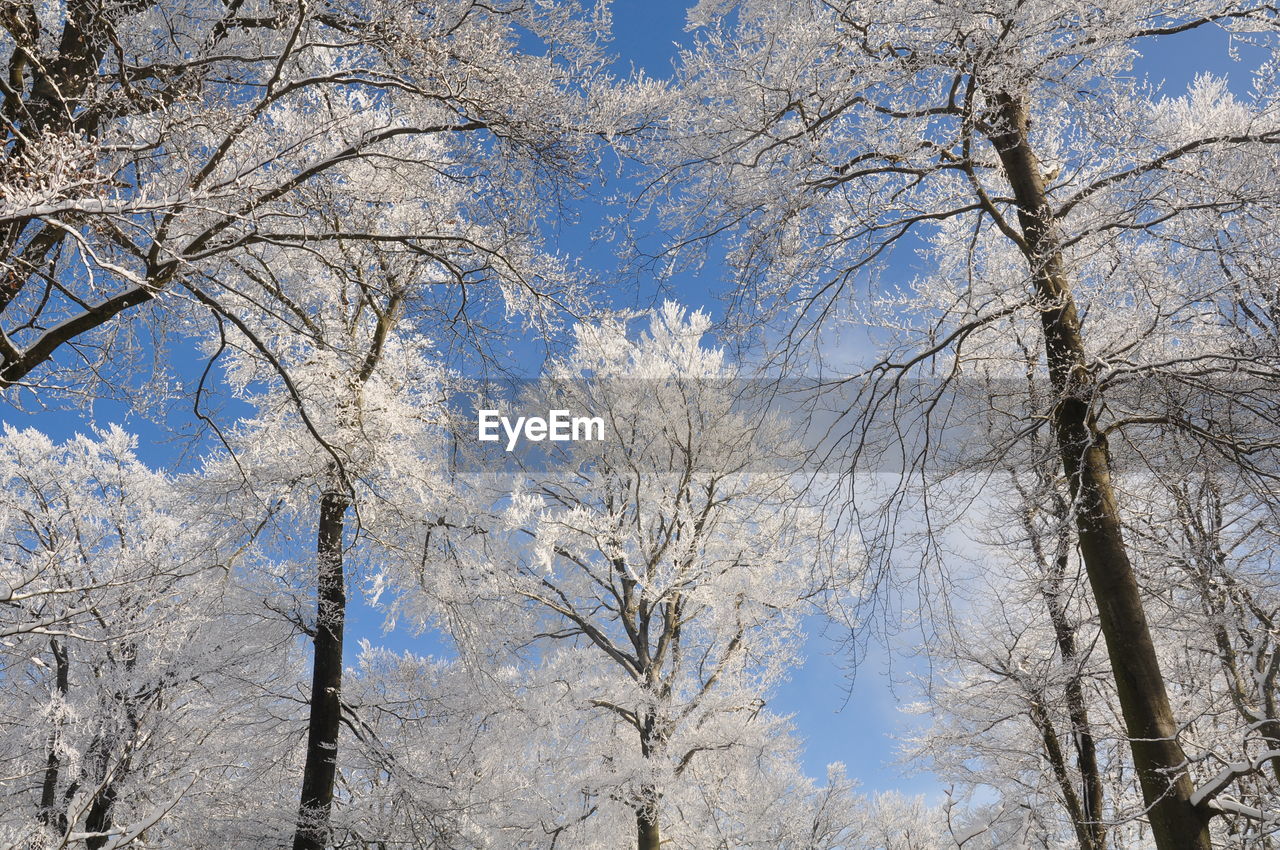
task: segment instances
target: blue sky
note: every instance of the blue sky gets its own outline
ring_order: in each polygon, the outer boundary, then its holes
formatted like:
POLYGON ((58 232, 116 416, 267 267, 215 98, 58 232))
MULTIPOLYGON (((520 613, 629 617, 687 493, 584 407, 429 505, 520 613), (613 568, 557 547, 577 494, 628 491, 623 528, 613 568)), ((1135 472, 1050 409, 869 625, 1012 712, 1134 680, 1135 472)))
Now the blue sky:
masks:
MULTIPOLYGON (((890 669, 900 678, 911 669, 910 660, 892 655, 880 646, 871 645, 854 680, 848 677, 849 656, 832 642, 816 634, 809 638, 806 664, 792 675, 770 703, 775 711, 793 714, 799 733, 808 741, 804 766, 814 778, 823 778, 827 762, 840 760, 869 789, 939 794, 941 786, 929 775, 915 775, 894 765, 894 735, 905 727, 898 706, 904 691, 891 688, 890 669)), ((634 66, 657 78, 669 76, 676 48, 673 43, 690 40, 683 30, 685 3, 660 0, 643 3, 621 0, 614 5, 616 71, 623 76, 634 66)), ((1201 69, 1229 74, 1234 89, 1241 92, 1247 85, 1248 51, 1244 63, 1232 63, 1226 57, 1227 35, 1216 31, 1187 35, 1150 47, 1142 68, 1155 81, 1164 81, 1169 94, 1179 94, 1201 69)), ((42 427, 58 439, 86 429, 87 423, 118 421, 141 436, 143 456, 165 466, 173 460, 171 443, 165 443, 163 431, 116 404, 103 402, 82 414, 44 414, 3 409, 0 418, 13 425, 42 427)), ((609 273, 610 246, 593 242, 589 235, 599 222, 602 206, 587 202, 577 224, 552 228, 551 237, 556 250, 578 258, 601 274, 609 273)), ((425 654, 448 651, 431 635, 381 634, 381 615, 366 606, 352 612, 349 634, 353 651, 359 638, 425 654)), ((691 307, 705 307, 718 316, 718 299, 724 284, 723 269, 710 265, 697 276, 686 276, 666 283, 669 293, 691 307)), ((658 281, 641 279, 611 293, 611 300, 618 306, 650 303, 658 289, 658 281)))

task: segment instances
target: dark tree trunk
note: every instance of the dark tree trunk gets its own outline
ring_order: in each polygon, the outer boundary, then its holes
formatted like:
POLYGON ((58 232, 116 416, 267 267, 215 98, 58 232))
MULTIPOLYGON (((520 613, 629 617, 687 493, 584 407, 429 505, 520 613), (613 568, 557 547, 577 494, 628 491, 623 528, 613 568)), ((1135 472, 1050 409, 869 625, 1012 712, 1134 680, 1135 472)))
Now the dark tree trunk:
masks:
POLYGON ((30 95, 22 116, 25 133, 29 138, 38 138, 45 130, 64 131, 78 125, 92 133, 95 124, 83 113, 83 96, 97 72, 105 53, 109 24, 95 5, 85 0, 72 0, 67 6, 66 20, 59 41, 56 57, 49 61, 34 64, 30 95))
POLYGON ((1080 320, 1066 276, 1038 161, 1027 137, 1029 121, 1023 101, 1005 93, 994 97, 997 125, 990 134, 1017 202, 1023 242, 1040 305, 1047 363, 1057 402, 1052 413, 1052 426, 1071 493, 1079 547, 1098 610, 1133 757, 1158 850, 1210 850, 1207 813, 1191 803, 1192 785, 1145 613, 1138 584, 1123 539, 1104 436, 1097 427, 1090 404, 1097 383, 1088 368, 1080 320))
MULTIPOLYGON (((1059 525, 1055 550, 1051 557, 1045 549, 1041 536, 1028 514, 1025 525, 1037 567, 1044 576, 1040 591, 1049 614, 1059 652, 1064 665, 1070 672, 1064 687, 1067 709, 1080 784, 1078 793, 1059 751, 1057 762, 1051 749, 1058 747, 1056 737, 1046 751, 1055 770, 1071 815, 1081 850, 1106 850, 1107 831, 1102 819, 1104 791, 1097 763, 1096 748, 1084 694, 1083 681, 1076 640, 1077 628, 1070 618, 1064 597, 1064 585, 1073 538, 1065 525, 1059 525)), ((1054 493, 1052 515, 1063 524, 1069 519, 1069 506, 1054 493)), ((1042 486, 1051 482, 1042 478, 1042 486)))
MULTIPOLYGON (((39 822, 65 833, 68 824, 65 807, 56 807, 57 790, 61 769, 61 763, 57 750, 59 735, 57 729, 51 735, 49 741, 45 773, 42 783, 39 822)), ((58 640, 54 639, 50 643, 55 665, 55 689, 60 699, 65 699, 69 689, 69 662, 66 650, 58 640)))
POLYGON ((114 804, 118 795, 117 783, 113 781, 106 784, 102 791, 95 797, 87 815, 85 825, 87 833, 99 833, 86 839, 86 850, 101 850, 110 840, 110 836, 105 834, 112 828, 114 804))
POLYGON ((345 514, 351 500, 345 492, 334 489, 321 496, 317 539, 317 619, 315 628, 312 691, 299 815, 293 846, 294 850, 323 850, 329 841, 331 813, 336 773, 343 657, 343 636, 346 604, 343 565, 343 537, 345 514))
POLYGON ((1094 850, 1092 834, 1088 826, 1081 797, 1076 788, 1067 766, 1067 762, 1059 741, 1059 736, 1043 700, 1033 700, 1030 707, 1030 716, 1033 723, 1040 733, 1045 755, 1052 769, 1062 795, 1064 803, 1072 822, 1081 850, 1094 850))
POLYGON ((1075 639, 1075 627, 1069 621, 1061 599, 1061 581, 1065 568, 1066 555, 1060 555, 1055 561, 1055 586, 1045 596, 1063 664, 1072 670, 1065 687, 1068 714, 1081 784, 1079 799, 1081 808, 1077 822, 1077 833, 1082 850, 1105 850, 1107 833, 1102 817, 1103 799, 1103 787, 1097 764, 1096 749, 1084 695, 1075 639))

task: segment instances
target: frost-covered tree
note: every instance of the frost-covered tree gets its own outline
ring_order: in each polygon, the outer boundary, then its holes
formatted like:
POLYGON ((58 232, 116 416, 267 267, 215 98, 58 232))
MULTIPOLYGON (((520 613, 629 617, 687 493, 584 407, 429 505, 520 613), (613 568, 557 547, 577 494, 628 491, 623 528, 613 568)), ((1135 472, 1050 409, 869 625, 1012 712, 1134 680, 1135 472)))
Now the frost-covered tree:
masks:
POLYGON ((195 389, 195 415, 230 452, 211 458, 199 475, 203 505, 231 531, 272 539, 281 563, 297 565, 299 525, 312 527, 315 598, 309 603, 292 575, 287 605, 263 582, 264 600, 314 639, 297 847, 318 847, 329 840, 342 709, 343 621, 350 575, 343 560, 385 532, 375 518, 437 511, 439 420, 441 361, 460 345, 488 355, 490 341, 583 302, 570 263, 541 249, 536 226, 559 193, 578 191, 591 176, 595 143, 636 113, 644 98, 618 96, 600 76, 607 12, 573 3, 308 5, 148 3, 136 4, 14 4, 3 17, 0 54, 6 61, 4 164, 0 174, 0 259, 5 277, 0 296, 0 385, 81 386, 90 378, 119 378, 136 393, 140 328, 173 328, 196 337, 212 360, 195 389), (256 406, 255 414, 233 427, 214 418, 209 400, 230 394, 256 406), (132 321, 125 311, 155 305, 151 322, 132 321), (52 359, 64 372, 27 377, 52 359))
POLYGON ((979 502, 984 513, 976 573, 968 577, 956 603, 957 613, 923 649, 933 666, 932 675, 919 677, 924 699, 911 709, 924 715, 923 731, 908 742, 907 754, 930 765, 941 779, 982 800, 993 790, 1000 796, 995 822, 1035 812, 1028 825, 1049 841, 1076 844, 1083 850, 1130 845, 1135 839, 1134 820, 1144 809, 1123 769, 1123 726, 1104 682, 1110 673, 1099 650, 1099 632, 1073 541, 1069 498, 1052 462, 1053 448, 1047 435, 1030 440, 1032 461, 988 480, 990 493, 979 502))
POLYGON ((224 330, 218 353, 226 355, 229 385, 257 410, 223 435, 228 452, 212 457, 201 474, 211 491, 233 494, 222 510, 231 524, 241 516, 267 515, 280 540, 281 554, 306 572, 282 579, 302 595, 282 613, 311 638, 314 650, 296 847, 323 847, 331 842, 330 818, 340 764, 339 738, 343 715, 344 630, 348 590, 359 583, 347 570, 347 557, 367 558, 388 516, 437 510, 448 501, 443 454, 445 373, 432 343, 406 326, 405 314, 437 266, 360 245, 337 244, 333 254, 279 252, 256 272, 292 310, 280 316, 251 302, 238 305, 236 326, 224 330), (294 539, 309 541, 300 554, 294 539))
MULTIPOLYGON (((599 82, 607 11, 574 3, 386 2, 288 4, 254 0, 214 3, 161 0, 74 3, 12 2, 0 17, 0 62, 4 62, 3 162, 0 166, 0 317, 0 382, 52 387, 82 381, 81 361, 107 367, 106 376, 134 373, 133 341, 156 324, 128 318, 149 304, 158 318, 192 303, 218 314, 237 292, 285 311, 270 288, 236 272, 258 261, 247 248, 266 246, 308 248, 340 241, 380 243, 431 261, 445 259, 455 279, 464 280, 480 267, 517 266, 542 211, 556 208, 555 193, 581 186, 592 168, 594 140, 623 128, 646 100, 639 89, 625 97, 599 82), (439 183, 451 184, 466 196, 466 213, 436 203, 439 183), (31 374, 54 358, 55 371, 31 374)), ((521 268, 532 286, 537 273, 521 268)))
MULTIPOLYGON (((802 615, 816 610, 825 591, 854 593, 859 561, 839 531, 827 527, 793 480, 798 450, 787 423, 754 407, 747 381, 720 351, 701 344, 711 320, 668 303, 650 316, 647 330, 636 338, 622 320, 579 326, 574 349, 520 399, 521 410, 563 409, 604 419, 604 439, 551 443, 515 477, 497 475, 498 490, 477 500, 495 505, 490 517, 457 534, 451 552, 461 574, 450 607, 465 625, 462 642, 517 653, 541 699, 545 727, 520 746, 537 747, 559 765, 556 782, 562 796, 551 811, 560 828, 601 841, 627 823, 640 848, 711 846, 692 813, 711 805, 699 796, 721 790, 749 796, 747 775, 770 759, 768 693, 796 661, 802 615)), ((493 486, 486 475, 475 474, 476 488, 493 486)))
POLYGON ((1132 535, 1146 571, 1157 577, 1152 595, 1155 607, 1167 611, 1161 632, 1166 636, 1164 661, 1181 699, 1192 753, 1203 760, 1209 778, 1196 793, 1233 822, 1223 846, 1273 848, 1280 828, 1280 726, 1277 709, 1280 657, 1276 644, 1280 594, 1275 569, 1274 500, 1262 498, 1249 482, 1211 461, 1170 474, 1140 476, 1146 508, 1132 523, 1132 535))
POLYGON ((272 699, 286 670, 288 634, 255 616, 257 606, 241 579, 241 561, 251 557, 241 536, 206 521, 185 481, 150 470, 135 457, 136 442, 118 428, 56 444, 37 432, 8 429, 0 439, 0 473, 3 477, 3 581, 0 710, 3 726, 0 832, 13 847, 122 847, 142 835, 174 845, 195 842, 250 783, 245 780, 279 748, 270 736, 272 699))
MULTIPOLYGON (((869 461, 875 431, 888 419, 905 424, 911 470, 925 473, 931 510, 954 411, 949 399, 973 390, 973 374, 1022 380, 1029 348, 1041 395, 1024 406, 1025 391, 987 396, 995 410, 1016 409, 1001 456, 1017 458, 1021 437, 1038 428, 1051 434, 1071 510, 1072 532, 1090 583, 1151 828, 1162 850, 1210 847, 1211 795, 1196 794, 1179 717, 1175 716, 1140 584, 1108 445, 1125 439, 1151 448, 1167 433, 1180 433, 1204 452, 1221 454, 1248 476, 1267 475, 1274 463, 1276 215, 1277 81, 1273 59, 1257 67, 1251 94, 1235 95, 1221 79, 1203 74, 1183 96, 1168 96, 1134 67, 1146 42, 1221 30, 1274 49, 1275 8, 1248 2, 1078 4, 891 1, 871 3, 708 0, 690 14, 705 36, 682 59, 689 100, 665 145, 654 147, 685 247, 710 234, 733 233, 730 258, 747 303, 775 308, 790 353, 821 348, 846 321, 878 327, 879 356, 838 367, 859 396, 848 418, 852 462, 869 461), (922 271, 885 288, 900 267, 885 262, 897 250, 914 253, 922 271)), ((889 506, 913 503, 899 488, 889 506)), ((1178 461, 1149 455, 1156 466, 1178 461)))
MULTIPOLYGON (((1035 813, 1028 826, 1045 843, 1083 848, 1144 846, 1143 797, 1126 762, 1124 717, 1109 682, 1112 673, 1101 645, 1099 621, 1072 538, 1062 484, 1021 470, 1008 473, 1024 520, 1019 525, 999 519, 985 530, 975 561, 981 569, 956 596, 961 613, 926 646, 933 673, 920 679, 921 701, 911 707, 922 719, 906 750, 966 798, 985 802, 995 793, 993 823, 1035 813)), ((1221 476, 1221 470, 1184 467, 1175 476, 1133 475, 1116 479, 1126 498, 1126 528, 1143 586, 1161 665, 1189 756, 1205 779, 1198 791, 1220 814, 1215 840, 1220 847, 1265 848, 1275 846, 1275 806, 1280 797, 1274 766, 1275 643, 1274 613, 1276 608, 1271 511, 1247 485, 1221 476)))
MULTIPOLYGON (((507 666, 478 669, 461 660, 443 661, 365 647, 347 689, 355 738, 345 779, 352 793, 343 814, 353 838, 368 841, 377 834, 428 847, 433 842, 453 848, 509 847, 544 850, 567 847, 606 850, 635 842, 635 813, 620 802, 587 793, 582 781, 594 773, 601 754, 631 740, 634 730, 619 729, 624 740, 611 745, 600 733, 600 716, 578 702, 564 680, 547 678, 538 667, 507 666)), ((863 795, 841 765, 832 765, 822 785, 802 774, 798 756, 799 743, 787 723, 761 709, 750 725, 739 727, 737 748, 702 752, 665 796, 662 846, 708 850, 942 850, 956 845, 949 837, 948 811, 895 793, 863 795)), ((1002 846, 984 837, 964 844, 972 850, 1002 846)))

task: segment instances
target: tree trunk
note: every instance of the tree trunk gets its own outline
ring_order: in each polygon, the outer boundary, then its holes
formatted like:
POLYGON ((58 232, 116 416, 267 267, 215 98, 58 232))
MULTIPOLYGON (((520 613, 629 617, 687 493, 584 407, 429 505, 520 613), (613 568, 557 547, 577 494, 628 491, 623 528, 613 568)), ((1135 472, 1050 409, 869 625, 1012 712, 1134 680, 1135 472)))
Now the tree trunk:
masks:
POLYGON ((25 137, 37 138, 46 130, 65 131, 81 124, 79 128, 92 133, 97 123, 84 109, 83 96, 93 81, 106 53, 104 46, 110 43, 101 35, 105 22, 98 6, 85 0, 71 0, 66 7, 66 17, 55 57, 50 61, 36 63, 22 122, 25 137))
MULTIPOLYGON (((659 850, 660 842, 659 816, 657 809, 659 795, 657 789, 651 786, 647 786, 642 789, 642 805, 636 810, 638 850, 659 850)), ((658 756, 661 734, 655 714, 651 711, 644 716, 640 730, 641 751, 644 759, 650 759, 658 756)))
MULTIPOLYGON (((61 718, 49 739, 45 773, 42 783, 39 819, 41 823, 53 827, 60 832, 65 832, 67 827, 67 816, 65 807, 57 807, 57 788, 61 771, 61 762, 57 750, 60 734, 61 718)), ((56 638, 50 641, 51 649, 55 664, 55 688, 60 700, 65 700, 69 690, 69 661, 66 649, 56 638)))
MULTIPOLYGON (((1068 713, 1081 783, 1080 803, 1081 811, 1077 826, 1082 850, 1105 850, 1107 833, 1102 817, 1103 803, 1103 787, 1097 764, 1096 747, 1084 695, 1075 642, 1075 628, 1068 620, 1059 595, 1046 593, 1046 599, 1063 663, 1073 669, 1065 687, 1068 713)), ((1065 558, 1060 558, 1057 563, 1059 567, 1064 567, 1065 558)), ((1056 589, 1061 589, 1060 580, 1056 589)))
POLYGON ((345 514, 351 500, 345 492, 333 488, 321 497, 317 539, 317 618, 315 628, 312 691, 298 823, 293 842, 293 850, 323 850, 329 840, 329 825, 335 786, 337 747, 341 707, 340 696, 343 663, 343 636, 346 604, 343 565, 343 537, 345 514))
POLYGON ((1071 494, 1078 542, 1098 611, 1132 752, 1158 850, 1210 850, 1207 814, 1191 803, 1192 785, 1142 602, 1140 591, 1123 539, 1104 436, 1096 427, 1090 403, 1097 383, 1088 369, 1079 316, 1067 281, 1039 163, 1027 136, 1029 124, 1025 104, 1015 96, 1000 93, 993 98, 999 124, 990 134, 1016 199, 1024 245, 1041 308, 1047 365, 1057 402, 1052 414, 1052 426, 1071 494))
POLYGON ((118 796, 118 784, 113 780, 108 782, 93 800, 85 820, 85 831, 95 834, 85 840, 86 850, 102 850, 112 838, 109 834, 113 824, 114 804, 118 796))
POLYGON ((637 812, 637 826, 638 850, 659 850, 660 844, 660 833, 657 814, 645 809, 637 812))
POLYGON ((1059 742, 1058 733, 1049 714, 1042 692, 1041 699, 1032 700, 1029 713, 1032 722, 1040 733, 1045 756, 1049 763, 1063 796, 1063 801, 1071 820, 1081 850, 1096 850, 1085 812, 1085 805, 1075 787, 1068 769, 1065 756, 1059 742))
MULTIPOLYGON (((1041 592, 1048 611, 1063 664, 1070 672, 1064 691, 1081 787, 1078 795, 1074 795, 1074 789, 1065 787, 1064 792, 1078 801, 1078 811, 1072 811, 1081 850, 1106 850, 1107 826, 1102 822, 1103 800, 1103 786, 1097 763, 1096 747, 1086 704, 1076 640, 1076 625, 1070 621, 1063 595, 1064 582, 1068 564, 1072 540, 1066 526, 1060 527, 1055 551, 1050 559, 1035 528, 1029 520, 1026 525, 1037 564, 1045 576, 1041 592)), ((1064 522, 1068 518, 1068 505, 1055 495, 1053 515, 1064 522)))
MULTIPOLYGON (((87 761, 96 762, 95 780, 101 785, 91 803, 85 821, 86 831, 96 835, 85 840, 87 850, 100 850, 112 840, 109 834, 114 822, 114 805, 119 796, 120 784, 130 775, 132 755, 141 722, 140 712, 147 693, 122 690, 113 695, 122 712, 123 727, 115 727, 108 712, 107 725, 91 743, 89 751, 94 757, 87 761), (118 750, 117 762, 112 764, 112 753, 118 750)), ((119 653, 126 673, 130 673, 135 669, 137 660, 137 643, 125 643, 119 653)))

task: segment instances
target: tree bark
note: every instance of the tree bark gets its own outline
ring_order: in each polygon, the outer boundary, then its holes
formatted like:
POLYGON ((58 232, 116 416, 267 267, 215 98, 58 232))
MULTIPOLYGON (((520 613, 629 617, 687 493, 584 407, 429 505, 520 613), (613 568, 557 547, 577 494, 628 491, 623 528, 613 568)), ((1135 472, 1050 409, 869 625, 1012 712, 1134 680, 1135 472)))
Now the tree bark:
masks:
POLYGON ((86 831, 94 834, 85 841, 86 850, 102 850, 111 839, 109 832, 113 824, 114 805, 118 796, 118 784, 112 779, 103 788, 94 799, 86 816, 85 825, 86 831))
POLYGON ((1066 275, 1039 164, 1028 138, 1029 119, 1025 105, 1020 97, 1004 93, 992 97, 997 125, 989 131, 1017 203, 1023 245, 1040 305, 1048 370, 1057 401, 1050 418, 1071 496, 1078 543, 1100 618, 1133 757, 1158 850, 1210 850, 1207 814, 1190 801, 1193 789, 1143 605, 1140 591, 1123 538, 1104 435, 1097 428, 1090 401, 1098 386, 1088 367, 1080 319, 1066 275))
POLYGON ((1032 700, 1030 707, 1030 719, 1040 733, 1045 756, 1049 763, 1063 796, 1063 800, 1072 822, 1081 850, 1095 850, 1092 837, 1085 814, 1085 807, 1069 773, 1065 756, 1059 742, 1059 737, 1043 699, 1043 691, 1039 697, 1032 700))
POLYGON ((1107 833, 1102 817, 1103 803, 1103 786, 1098 768, 1095 743, 1084 695, 1075 639, 1075 627, 1069 621, 1060 596, 1062 575, 1065 571, 1065 555, 1060 555, 1055 561, 1055 587, 1045 595, 1063 664, 1072 669, 1065 687, 1068 714, 1081 784, 1080 800, 1081 808, 1076 830, 1083 850, 1105 850, 1107 833))
MULTIPOLYGON (((1060 656, 1069 675, 1064 687, 1067 709, 1081 790, 1077 794, 1066 773, 1065 762, 1054 765, 1072 816, 1081 850, 1106 850, 1107 831, 1102 819, 1104 789, 1098 767, 1095 742, 1084 694, 1083 681, 1076 641, 1077 626, 1070 620, 1063 594, 1072 541, 1065 523, 1069 518, 1069 505, 1054 492, 1051 515, 1060 522, 1055 549, 1051 557, 1045 548, 1040 534, 1028 515, 1024 524, 1037 565, 1044 575, 1041 594, 1049 614, 1060 656)), ((1042 486, 1051 482, 1041 479, 1042 486)), ((1052 762, 1053 753, 1047 751, 1052 762)))
MULTIPOLYGON (((660 828, 657 808, 658 798, 657 789, 647 785, 643 790, 644 799, 636 811, 637 827, 637 842, 638 850, 660 850, 660 828)), ((640 730, 641 750, 644 759, 656 758, 660 735, 656 715, 650 711, 642 721, 640 730)))
POLYGON ((639 850, 659 850, 660 844, 660 831, 656 812, 651 812, 647 809, 642 809, 637 814, 637 834, 639 850))
MULTIPOLYGON (((57 807, 57 791, 61 770, 61 762, 57 749, 59 741, 59 732, 56 728, 49 740, 45 774, 42 782, 39 818, 41 823, 55 828, 60 832, 65 832, 67 827, 67 816, 65 807, 57 807)), ((66 649, 56 638, 50 641, 51 649, 55 664, 55 688, 59 698, 65 700, 69 690, 69 661, 66 649)), ((61 719, 57 726, 61 727, 61 719)))
MULTIPOLYGON (((107 726, 96 736, 88 751, 94 756, 88 761, 97 762, 94 778, 100 785, 87 812, 85 823, 85 831, 95 834, 85 840, 87 850, 101 850, 112 840, 109 834, 114 822, 114 805, 119 796, 120 785, 131 772, 132 753, 141 723, 140 711, 147 693, 123 690, 113 695, 122 712, 122 729, 113 726, 108 712, 107 726), (112 765, 112 753, 118 750, 117 761, 112 765)), ((126 672, 130 673, 135 669, 138 655, 136 643, 128 642, 120 651, 121 662, 126 672)))
POLYGON ((320 515, 317 534, 318 602, 314 641, 313 676, 307 742, 298 821, 293 844, 294 850, 323 850, 330 838, 330 822, 336 774, 337 745, 341 710, 340 695, 343 666, 343 639, 346 601, 343 562, 343 537, 345 514, 351 499, 346 493, 335 488, 324 493, 320 501, 320 515))

